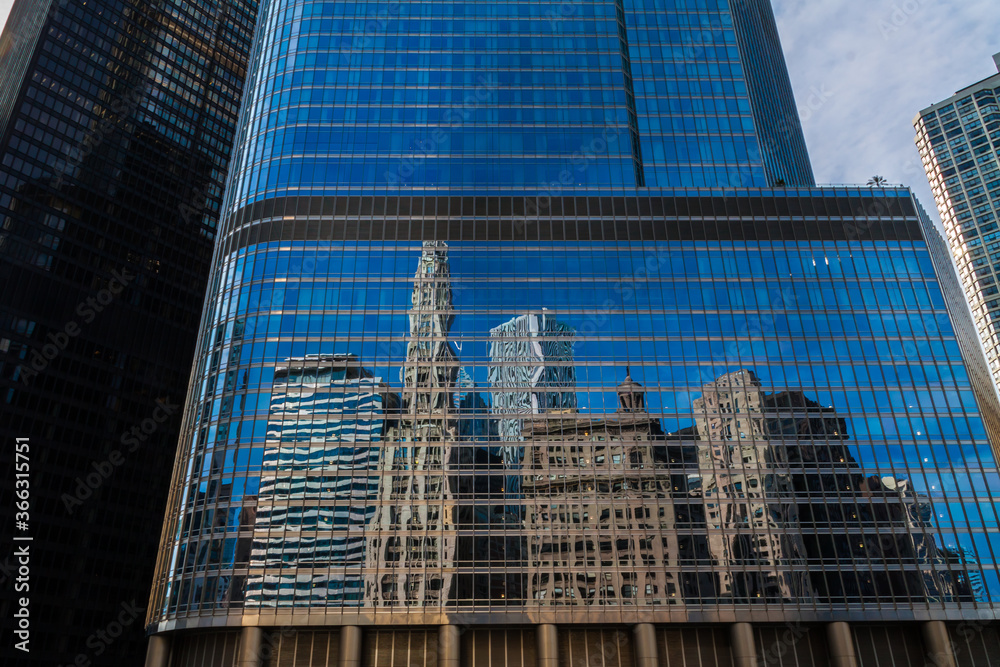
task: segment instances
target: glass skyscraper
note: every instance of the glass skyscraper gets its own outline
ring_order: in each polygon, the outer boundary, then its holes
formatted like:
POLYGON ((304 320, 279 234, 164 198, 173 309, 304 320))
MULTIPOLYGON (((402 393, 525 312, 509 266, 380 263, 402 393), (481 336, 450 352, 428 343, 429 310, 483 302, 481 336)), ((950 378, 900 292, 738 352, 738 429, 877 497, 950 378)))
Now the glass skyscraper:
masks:
POLYGON ((975 389, 945 302, 913 197, 904 189, 814 186, 768 2, 715 0, 535 3, 273 2, 261 7, 209 291, 148 617, 149 665, 602 665, 836 665, 996 664, 997 554, 997 466, 984 416, 997 402, 975 389), (355 369, 351 403, 294 399, 282 368, 324 378, 332 359, 355 369), (284 433, 312 440, 272 463, 284 433), (260 529, 266 487, 267 540, 260 529))
POLYGON ((761 0, 737 3, 737 12, 726 2, 582 2, 484 3, 272 2, 264 6, 237 160, 240 178, 231 182, 231 207, 286 196, 343 195, 382 192, 436 194, 556 193, 625 194, 641 187, 813 185, 813 179, 769 4, 761 0))
MULTIPOLYGON (((917 146, 941 216, 948 242, 967 301, 972 309, 976 329, 986 353, 994 384, 1000 389, 1000 264, 995 252, 1000 210, 1000 73, 958 91, 955 95, 920 112, 914 122, 917 146)), ((1000 71, 1000 53, 993 57, 1000 71)))
POLYGON ((0 467, 0 514, 4 539, 0 552, 0 664, 72 664, 115 667, 140 663, 146 649, 143 621, 195 344, 257 10, 257 0, 222 2, 163 0, 16 0, 0 40, 0 467), (28 438, 30 514, 27 531, 14 527, 24 459, 15 462, 15 438, 28 438), (20 597, 30 599, 30 654, 16 649, 13 618, 20 597), (20 562, 14 537, 32 536, 28 563, 20 562), (30 569, 30 582, 15 582, 21 564, 30 569))

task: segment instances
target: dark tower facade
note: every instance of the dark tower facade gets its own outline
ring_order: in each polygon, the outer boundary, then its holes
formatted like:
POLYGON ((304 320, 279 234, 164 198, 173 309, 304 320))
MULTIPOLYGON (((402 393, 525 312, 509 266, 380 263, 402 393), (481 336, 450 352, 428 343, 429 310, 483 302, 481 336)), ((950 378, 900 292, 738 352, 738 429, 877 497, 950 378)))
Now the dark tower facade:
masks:
POLYGON ((0 652, 3 663, 140 665, 146 644, 142 620, 195 344, 257 8, 257 2, 84 2, 17 0, 0 41, 0 435, 2 439, 3 597, 0 613, 11 619, 24 595, 30 599, 30 653, 13 648, 19 639, 4 622, 0 652), (14 527, 15 441, 27 438, 30 463, 30 517, 24 530, 14 527), (30 589, 13 589, 19 558, 14 550, 28 544, 30 549, 30 589), (11 542, 12 532, 31 541, 11 542))
MULTIPOLYGON (((994 601, 1000 593, 991 529, 997 511, 988 489, 997 472, 982 412, 996 407, 976 400, 909 190, 813 186, 769 4, 720 0, 377 3, 273 0, 262 5, 167 512, 149 613, 150 665, 421 665, 429 667, 700 665, 923 665, 929 653, 974 663, 997 647, 994 601), (333 491, 306 499, 293 486, 268 485, 270 515, 285 511, 285 548, 262 569, 253 560, 258 488, 273 474, 266 455, 281 445, 266 423, 285 387, 274 370, 294 360, 349 358, 401 398, 379 441, 327 436, 318 449, 356 448, 366 453, 363 470, 335 461, 288 478, 351 478, 366 490, 354 499, 333 491), (349 558, 316 560, 320 539, 365 549, 349 558)), ((299 402, 290 431, 301 435, 343 413, 337 408, 299 402)))

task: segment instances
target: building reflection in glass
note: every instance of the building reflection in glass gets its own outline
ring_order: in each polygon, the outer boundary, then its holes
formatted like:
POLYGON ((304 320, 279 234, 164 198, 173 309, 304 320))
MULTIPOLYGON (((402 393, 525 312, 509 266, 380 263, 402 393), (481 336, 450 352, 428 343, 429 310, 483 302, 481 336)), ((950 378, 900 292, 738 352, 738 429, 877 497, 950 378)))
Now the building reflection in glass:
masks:
POLYGON ((933 537, 929 503, 913 493, 907 480, 863 474, 848 447, 847 421, 796 390, 766 394, 753 370, 739 369, 702 386, 702 396, 692 402, 697 424, 685 434, 696 439, 699 496, 703 499, 708 558, 713 566, 716 599, 740 602, 822 599, 846 600, 879 599, 896 594, 919 600, 969 594, 955 589, 932 565, 942 560, 933 537))
MULTIPOLYGON (((743 367, 711 377, 690 400, 691 425, 667 434, 643 387, 625 367, 613 411, 582 410, 573 351, 577 338, 569 317, 540 312, 521 315, 492 328, 479 344, 487 363, 488 390, 475 385, 475 365, 463 365, 452 339, 456 318, 447 245, 425 241, 417 260, 408 313, 409 328, 397 395, 350 353, 288 358, 275 374, 259 495, 247 519, 254 528, 245 606, 340 605, 425 607, 679 605, 877 601, 891 596, 924 602, 981 598, 983 583, 969 552, 939 547, 933 535, 932 505, 905 478, 863 470, 849 446, 848 419, 798 390, 766 391, 755 370, 743 367)), ((652 367, 636 367, 641 379, 652 367)))
MULTIPOLYGON (((573 364, 574 329, 544 310, 540 313, 530 313, 516 317, 490 330, 489 361, 488 375, 499 440, 504 443, 521 443, 524 439, 524 419, 546 414, 574 413, 577 407, 576 384, 576 370, 573 364)), ((520 467, 524 451, 522 444, 502 444, 503 465, 513 471, 520 467)), ((520 496, 520 474, 511 474, 505 481, 507 495, 512 499, 520 496)))
POLYGON ((346 353, 289 359, 276 369, 270 405, 260 487, 254 522, 246 600, 246 607, 338 604, 361 605, 366 527, 374 516, 378 485, 379 448, 390 426, 387 416, 395 411, 397 401, 382 381, 361 367, 356 357, 346 353))
POLYGON ((406 359, 399 375, 403 386, 398 428, 382 450, 379 467, 382 474, 374 526, 377 531, 369 540, 366 597, 374 606, 433 606, 445 603, 453 593, 454 577, 450 569, 455 562, 457 505, 454 484, 449 475, 457 463, 458 407, 455 403, 460 367, 459 360, 448 337, 455 317, 446 243, 424 242, 412 289, 406 359))
POLYGON ((805 568, 805 546, 798 528, 798 506, 790 501, 793 482, 787 459, 787 450, 782 443, 773 444, 769 436, 770 425, 764 411, 765 398, 755 374, 747 370, 739 370, 722 376, 704 386, 701 397, 692 402, 696 417, 698 467, 710 556, 717 571, 717 597, 744 600, 761 597, 780 600, 812 597, 812 591, 805 568))
POLYGON ((524 421, 525 454, 522 486, 526 500, 525 524, 529 567, 527 597, 532 605, 579 605, 650 604, 677 600, 677 572, 664 569, 677 559, 676 535, 666 533, 674 528, 673 509, 667 500, 669 479, 656 473, 653 448, 663 436, 659 422, 646 412, 642 388, 628 376, 618 388, 619 402, 617 414, 595 419, 569 410, 553 415, 537 415, 524 421))
POLYGON ((502 416, 498 421, 499 437, 505 441, 516 442, 522 439, 523 415, 535 415, 576 409, 576 370, 573 365, 573 328, 544 312, 519 316, 490 330, 490 356, 489 379, 494 398, 493 413, 502 416))
POLYGON ((528 568, 527 604, 560 605, 658 604, 834 600, 852 601, 882 599, 892 593, 916 600, 970 599, 974 588, 960 558, 938 549, 933 537, 929 502, 915 494, 907 480, 864 474, 847 447, 847 421, 796 390, 766 394, 754 372, 740 368, 703 386, 701 397, 692 401, 696 425, 664 435, 659 420, 646 412, 643 389, 628 376, 618 388, 619 412, 601 418, 576 414, 544 415, 525 421, 524 494, 528 568), (950 563, 953 574, 943 573, 942 563, 950 563))

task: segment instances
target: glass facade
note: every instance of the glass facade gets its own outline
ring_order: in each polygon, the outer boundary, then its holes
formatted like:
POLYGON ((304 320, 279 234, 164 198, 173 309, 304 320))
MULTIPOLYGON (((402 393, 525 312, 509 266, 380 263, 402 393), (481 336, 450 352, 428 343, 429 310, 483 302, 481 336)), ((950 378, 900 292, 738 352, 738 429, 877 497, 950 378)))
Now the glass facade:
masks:
POLYGON ((900 629, 857 627, 795 645, 805 667, 832 650, 887 656, 909 666, 916 620, 930 622, 929 647, 963 620, 991 618, 1000 589, 995 490, 1000 479, 981 411, 997 408, 976 396, 909 190, 813 186, 768 3, 705 0, 545 3, 299 3, 276 0, 263 7, 203 321, 148 620, 157 638, 196 650, 187 628, 216 628, 212 646, 231 646, 222 626, 241 626, 240 647, 267 647, 277 665, 309 652, 315 665, 355 659, 366 665, 652 665, 676 653, 673 623, 691 623, 687 642, 706 657, 669 664, 753 665, 734 656, 767 658, 776 625, 874 619, 900 629))
POLYGON ((769 3, 755 0, 731 11, 728 0, 687 1, 459 2, 325 2, 318 0, 276 0, 264 6, 237 160, 241 177, 232 183, 234 205, 281 195, 400 193, 634 192, 636 188, 729 186, 812 185, 813 179, 769 3))
POLYGON ((249 606, 355 615, 377 610, 376 622, 482 609, 518 623, 545 611, 584 611, 598 620, 634 606, 667 620, 696 607, 707 620, 727 609, 767 608, 772 618, 816 618, 846 609, 871 610, 888 620, 915 606, 940 612, 989 610, 1000 588, 996 568, 996 464, 910 194, 906 191, 819 190, 812 197, 771 194, 693 199, 576 198, 559 201, 562 213, 506 226, 484 212, 525 205, 523 200, 486 200, 482 218, 474 215, 479 199, 376 199, 339 200, 290 200, 237 215, 223 246, 188 412, 153 617, 163 622, 187 616, 242 614, 249 606), (294 366, 342 398, 291 401, 287 368, 294 366), (356 380, 328 374, 330 359, 348 359, 356 380), (858 213, 883 210, 877 223, 860 232, 858 213), (288 215, 302 205, 315 214, 288 215), (280 550, 261 561, 270 543, 280 550))
POLYGON ((996 75, 956 93, 952 98, 921 111, 914 122, 917 146, 933 192, 966 299, 971 307, 976 328, 986 352, 994 383, 1000 388, 1000 264, 995 254, 1000 216, 1000 116, 1000 75, 996 75))

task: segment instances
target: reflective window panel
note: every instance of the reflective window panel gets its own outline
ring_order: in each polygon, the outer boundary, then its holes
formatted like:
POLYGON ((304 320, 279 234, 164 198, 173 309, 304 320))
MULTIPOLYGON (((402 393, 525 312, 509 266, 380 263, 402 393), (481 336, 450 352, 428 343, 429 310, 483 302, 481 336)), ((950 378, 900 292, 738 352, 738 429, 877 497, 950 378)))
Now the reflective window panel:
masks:
POLYGON ((220 252, 190 397, 154 604, 156 617, 304 612, 354 619, 435 623, 443 612, 525 623, 545 612, 573 622, 616 618, 629 609, 644 609, 654 619, 722 619, 725 609, 759 610, 770 618, 820 618, 864 611, 901 619, 917 608, 970 614, 1000 595, 996 566, 998 474, 980 408, 996 409, 973 390, 909 193, 841 190, 814 197, 552 199, 544 214, 490 217, 489 212, 526 206, 523 201, 471 199, 291 200, 245 210, 232 218, 220 252))

